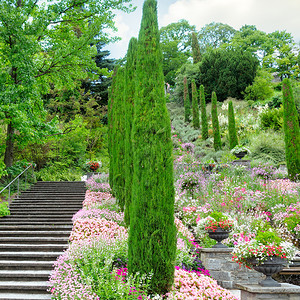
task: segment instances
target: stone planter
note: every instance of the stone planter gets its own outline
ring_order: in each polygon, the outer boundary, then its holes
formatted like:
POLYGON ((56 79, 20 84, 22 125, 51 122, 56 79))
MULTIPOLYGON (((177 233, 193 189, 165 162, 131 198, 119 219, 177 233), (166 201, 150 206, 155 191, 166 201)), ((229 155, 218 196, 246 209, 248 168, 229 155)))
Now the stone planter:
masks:
POLYGON ((211 247, 214 248, 228 248, 228 247, 222 244, 221 241, 229 237, 229 232, 231 231, 227 231, 222 228, 219 227, 215 230, 217 231, 208 231, 208 234, 210 238, 216 240, 217 242, 217 244, 211 247))
POLYGON ((247 151, 240 151, 242 152, 234 153, 235 156, 239 159, 243 158, 247 153, 247 151))
POLYGON ((256 259, 250 259, 249 258, 248 263, 253 266, 251 267, 258 272, 263 273, 267 277, 263 280, 258 284, 264 287, 280 287, 281 285, 276 281, 272 278, 272 275, 280 272, 284 267, 287 263, 287 261, 286 260, 282 258, 277 256, 272 256, 274 257, 269 257, 267 260, 260 264, 259 265, 256 259))

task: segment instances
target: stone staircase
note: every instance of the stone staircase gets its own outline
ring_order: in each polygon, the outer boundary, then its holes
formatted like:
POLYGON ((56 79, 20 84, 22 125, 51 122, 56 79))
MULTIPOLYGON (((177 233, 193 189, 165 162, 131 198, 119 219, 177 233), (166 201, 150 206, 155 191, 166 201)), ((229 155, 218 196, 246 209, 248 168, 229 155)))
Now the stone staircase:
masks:
POLYGON ((0 299, 51 299, 50 295, 47 291, 48 279, 55 260, 68 247, 68 240, 72 226, 72 217, 82 206, 85 194, 85 186, 84 182, 37 182, 34 186, 21 194, 19 199, 15 199, 10 205, 11 215, 9 216, 0 218, 0 299))

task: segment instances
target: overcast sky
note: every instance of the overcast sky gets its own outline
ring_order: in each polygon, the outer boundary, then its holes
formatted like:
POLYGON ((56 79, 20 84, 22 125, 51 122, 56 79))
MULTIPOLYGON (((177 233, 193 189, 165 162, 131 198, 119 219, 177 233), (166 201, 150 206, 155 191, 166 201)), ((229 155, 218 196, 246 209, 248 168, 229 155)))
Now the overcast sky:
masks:
MULTIPOLYGON (((238 30, 244 25, 255 25, 257 29, 269 33, 278 30, 285 30, 292 35, 297 43, 300 43, 300 0, 158 0, 158 16, 159 26, 162 27, 174 22, 178 22, 181 19, 186 19, 191 25, 195 25, 198 30, 212 22, 219 22, 227 24, 238 30)), ((137 37, 139 31, 142 13, 142 8, 144 0, 133 0, 132 4, 138 7, 135 12, 128 14, 117 12, 116 21, 116 25, 118 29, 117 35, 121 37, 121 41, 110 45, 106 47, 111 53, 111 58, 120 58, 124 57, 127 51, 129 41, 131 37, 137 37)))

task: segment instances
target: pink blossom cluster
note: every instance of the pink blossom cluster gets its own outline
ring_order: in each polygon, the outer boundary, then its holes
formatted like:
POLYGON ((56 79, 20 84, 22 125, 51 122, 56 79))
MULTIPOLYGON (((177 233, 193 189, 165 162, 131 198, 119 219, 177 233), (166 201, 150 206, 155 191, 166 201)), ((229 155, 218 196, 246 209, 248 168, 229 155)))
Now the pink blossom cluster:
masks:
POLYGON ((111 194, 107 192, 96 192, 88 190, 87 190, 85 195, 85 199, 83 202, 83 207, 88 209, 89 208, 95 207, 97 204, 101 204, 104 202, 106 202, 112 198, 112 194, 111 194))
POLYGON ((268 188, 277 190, 283 192, 281 193, 290 194, 298 194, 298 192, 300 189, 300 182, 293 182, 287 179, 278 179, 276 180, 272 180, 268 181, 268 188))
POLYGON ((93 176, 86 181, 86 185, 87 189, 96 192, 110 192, 111 190, 109 183, 99 177, 95 176, 93 176))
POLYGON ((178 299, 193 300, 206 300, 210 299, 215 300, 237 300, 237 298, 227 290, 224 289, 217 284, 217 281, 207 276, 203 275, 198 272, 194 272, 188 271, 175 267, 175 273, 174 284, 171 290, 167 295, 169 299, 173 299, 180 300, 178 299))
POLYGON ((73 217, 72 220, 74 223, 77 219, 90 218, 105 218, 106 220, 113 221, 119 224, 120 225, 122 225, 124 221, 124 213, 122 212, 118 212, 112 211, 108 209, 99 209, 93 208, 95 209, 83 209, 79 210, 73 217))
POLYGON ((70 260, 68 251, 67 251, 57 259, 54 264, 54 270, 51 274, 49 281, 49 291, 52 295, 58 299, 67 300, 79 299, 90 300, 97 300, 100 298, 92 291, 92 287, 83 283, 84 282, 76 268, 72 263, 69 263, 70 260))
POLYGON ((189 230, 183 223, 181 220, 175 217, 175 224, 178 231, 179 232, 185 237, 190 240, 194 240, 195 239, 193 235, 189 230))
POLYGON ((80 218, 75 220, 71 233, 69 240, 72 242, 75 242, 86 239, 91 239, 100 235, 105 236, 110 239, 114 238, 119 239, 128 239, 128 234, 126 228, 122 226, 120 226, 115 222, 107 220, 103 218, 99 219, 99 218, 80 218))

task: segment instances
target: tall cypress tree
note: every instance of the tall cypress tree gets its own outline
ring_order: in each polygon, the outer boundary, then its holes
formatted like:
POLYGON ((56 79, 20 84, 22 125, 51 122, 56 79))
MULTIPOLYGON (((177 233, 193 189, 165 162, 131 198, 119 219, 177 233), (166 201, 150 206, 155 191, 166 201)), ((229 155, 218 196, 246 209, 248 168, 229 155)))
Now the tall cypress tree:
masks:
POLYGON ((113 188, 114 166, 115 166, 114 161, 115 157, 113 155, 115 143, 113 143, 114 139, 115 139, 114 135, 115 133, 114 112, 114 108, 116 93, 117 86, 118 82, 117 83, 118 78, 117 76, 118 66, 116 66, 112 77, 112 84, 109 90, 108 109, 108 148, 110 161, 109 172, 109 183, 112 190, 113 188))
POLYGON ((125 171, 124 162, 125 146, 124 142, 125 126, 125 117, 124 88, 125 72, 123 67, 117 67, 113 80, 110 98, 109 103, 109 136, 110 170, 109 180, 113 193, 117 199, 119 205, 122 210, 124 209, 125 200, 124 196, 125 186, 125 171))
POLYGON ((300 135, 298 115, 293 95, 291 86, 290 82, 287 78, 283 80, 282 93, 283 91, 284 122, 285 145, 286 155, 286 162, 288 171, 288 175, 291 180, 295 181, 299 178, 300 170, 300 135))
POLYGON ((208 138, 208 126, 206 110, 206 106, 204 90, 204 86, 202 84, 200 87, 200 99, 201 117, 201 123, 202 135, 202 139, 205 140, 208 138))
POLYGON ((219 125, 217 109, 217 97, 215 92, 212 92, 212 104, 211 109, 212 121, 213 129, 214 143, 214 147, 215 151, 217 151, 221 149, 221 141, 219 125))
POLYGON ((193 60, 193 64, 195 64, 201 61, 201 56, 199 44, 197 36, 195 32, 192 32, 192 48, 193 60))
POLYGON ((192 81, 192 108, 193 122, 193 126, 196 130, 197 129, 200 127, 199 120, 199 115, 198 98, 198 94, 194 78, 192 81))
POLYGON ((238 140, 236 131, 235 120, 233 105, 232 101, 229 101, 228 106, 228 121, 229 139, 230 149, 233 149, 237 144, 238 146, 238 140))
POLYGON ((129 213, 130 209, 132 189, 133 167, 133 155, 131 135, 133 119, 134 115, 134 106, 135 84, 136 58, 137 46, 138 42, 136 38, 131 38, 128 48, 127 55, 127 60, 125 68, 126 73, 125 78, 125 179, 125 221, 128 227, 130 223, 130 215, 129 213))
POLYGON ((173 169, 170 117, 167 110, 164 92, 164 79, 162 67, 162 52, 160 48, 157 18, 157 0, 145 0, 143 8, 143 15, 139 34, 136 70, 136 86, 134 104, 134 115, 132 131, 133 153, 133 164, 132 203, 130 209, 130 226, 128 246, 128 268, 130 273, 138 273, 143 274, 153 272, 150 285, 150 291, 162 294, 169 290, 174 280, 174 263, 176 252, 176 228, 174 222, 174 202, 173 169))
POLYGON ((188 78, 184 77, 184 100, 185 116, 185 122, 189 122, 191 113, 191 110, 189 96, 188 86, 187 79, 188 78))

